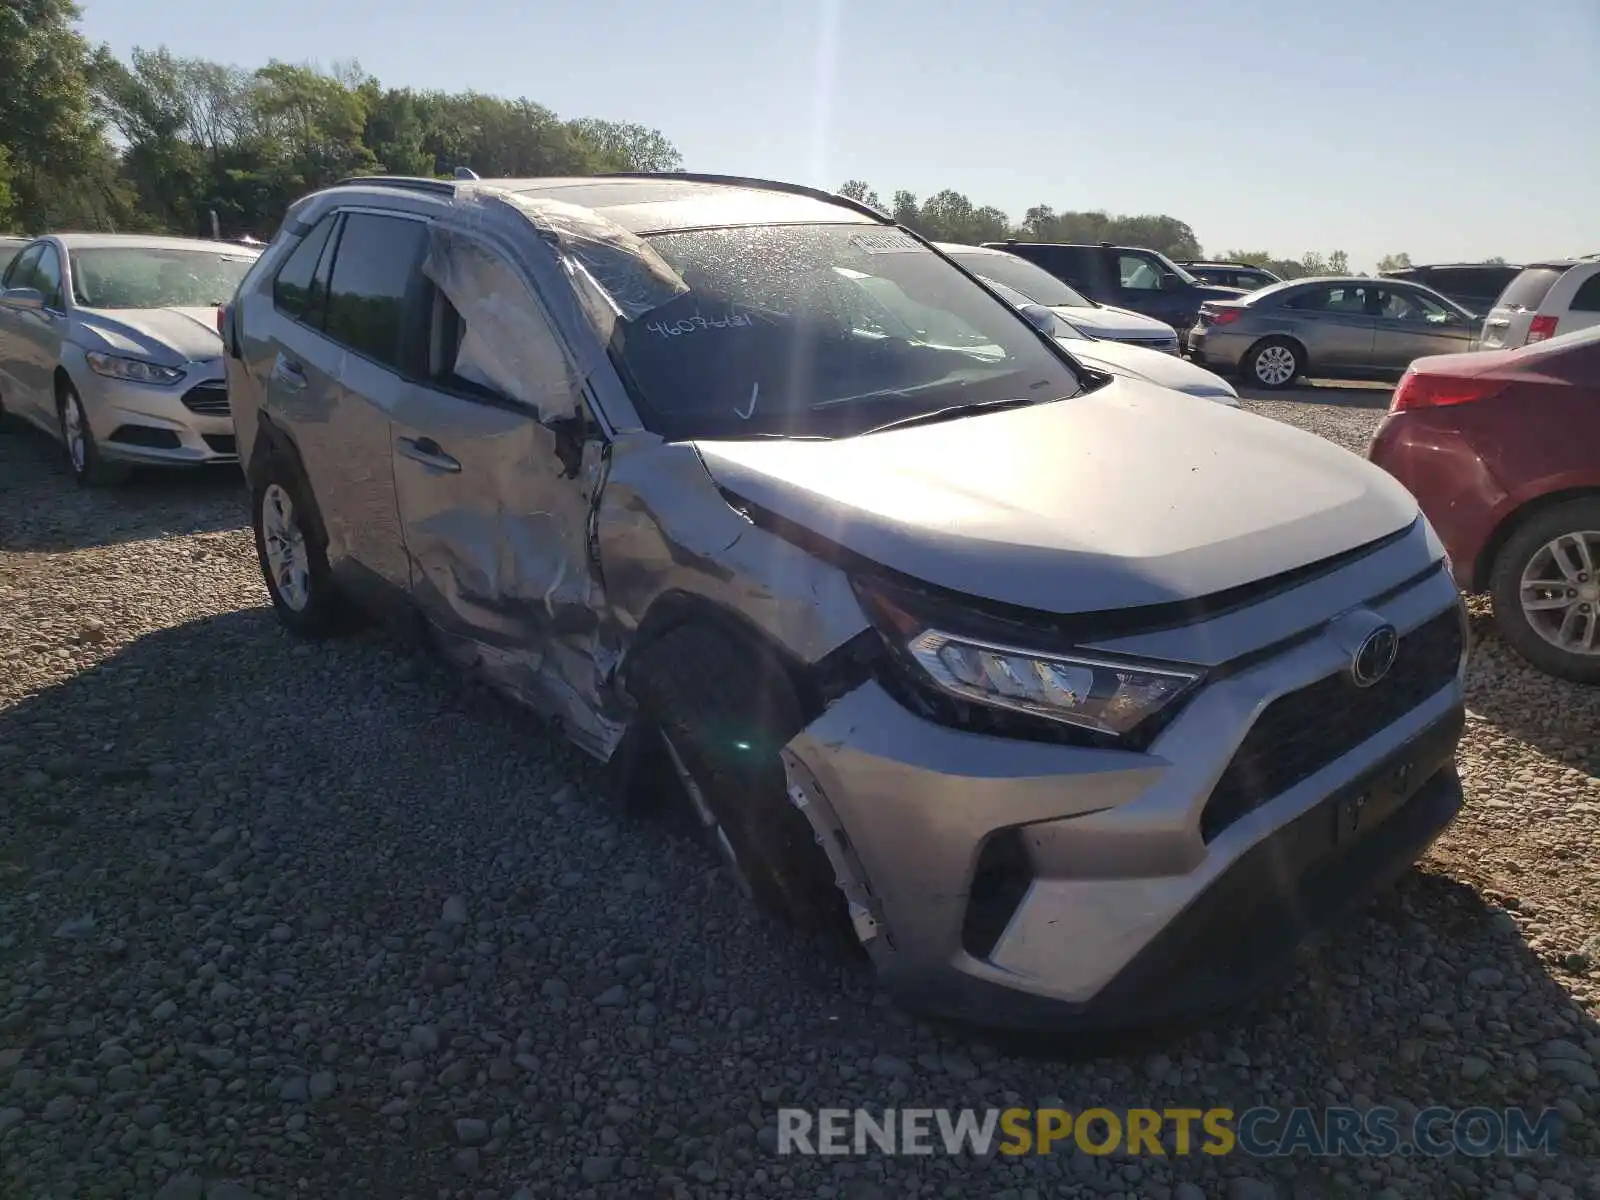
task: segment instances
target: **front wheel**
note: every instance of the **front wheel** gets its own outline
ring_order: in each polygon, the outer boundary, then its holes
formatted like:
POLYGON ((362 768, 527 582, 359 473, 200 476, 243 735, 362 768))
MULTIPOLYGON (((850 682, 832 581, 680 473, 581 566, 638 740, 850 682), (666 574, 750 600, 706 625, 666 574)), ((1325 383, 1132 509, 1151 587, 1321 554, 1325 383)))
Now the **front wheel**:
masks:
POLYGON ((1569 501, 1533 515, 1512 534, 1496 556, 1490 577, 1497 626, 1507 641, 1532 664, 1551 675, 1581 683, 1600 684, 1600 497, 1569 501))
POLYGON ((789 679, 763 655, 710 628, 689 626, 671 632, 646 650, 628 685, 640 709, 640 720, 659 741, 682 791, 713 849, 723 858, 739 887, 759 905, 807 933, 838 934, 848 929, 846 903, 807 817, 788 800, 786 774, 778 751, 805 724, 789 679))
POLYGON ((1269 389, 1277 390, 1289 387, 1303 371, 1305 366, 1300 349, 1294 343, 1282 338, 1269 338, 1259 343, 1248 352, 1243 362, 1245 378, 1250 382, 1269 389))
POLYGON ((75 482, 86 488, 118 484, 128 476, 128 468, 122 464, 106 462, 102 457, 79 395, 72 383, 62 383, 58 396, 58 419, 61 438, 66 453, 69 470, 75 482))

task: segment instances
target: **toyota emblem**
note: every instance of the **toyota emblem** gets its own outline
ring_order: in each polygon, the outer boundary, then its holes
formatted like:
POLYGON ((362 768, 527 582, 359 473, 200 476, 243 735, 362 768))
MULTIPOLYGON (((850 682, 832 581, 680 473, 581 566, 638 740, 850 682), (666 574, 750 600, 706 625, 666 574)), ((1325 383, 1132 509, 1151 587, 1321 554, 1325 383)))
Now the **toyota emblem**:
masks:
POLYGON ((1399 648, 1399 634, 1393 625, 1383 624, 1367 633, 1352 657, 1349 669, 1350 678, 1357 687, 1368 688, 1380 682, 1393 667, 1399 648))

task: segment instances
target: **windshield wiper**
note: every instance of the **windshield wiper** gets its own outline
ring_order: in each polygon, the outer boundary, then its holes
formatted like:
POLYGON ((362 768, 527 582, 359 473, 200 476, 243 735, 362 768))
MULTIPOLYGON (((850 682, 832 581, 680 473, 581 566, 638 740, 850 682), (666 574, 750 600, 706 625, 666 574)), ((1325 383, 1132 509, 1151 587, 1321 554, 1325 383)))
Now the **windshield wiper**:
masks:
POLYGON ((954 405, 924 413, 901 418, 867 429, 864 434, 873 434, 921 424, 929 424, 980 413, 1033 405, 1040 402, 1027 398, 1012 398, 954 405))

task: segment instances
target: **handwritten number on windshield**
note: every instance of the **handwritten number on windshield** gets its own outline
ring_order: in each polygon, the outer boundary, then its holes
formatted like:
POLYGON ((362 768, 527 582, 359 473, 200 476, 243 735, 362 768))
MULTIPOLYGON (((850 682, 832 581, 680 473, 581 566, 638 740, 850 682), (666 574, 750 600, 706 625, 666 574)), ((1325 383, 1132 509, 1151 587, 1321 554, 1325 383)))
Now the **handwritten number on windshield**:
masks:
POLYGON ((708 329, 743 328, 753 327, 755 323, 750 315, 734 313, 724 317, 707 318, 699 314, 673 322, 652 322, 646 325, 647 329, 663 338, 671 338, 708 329))

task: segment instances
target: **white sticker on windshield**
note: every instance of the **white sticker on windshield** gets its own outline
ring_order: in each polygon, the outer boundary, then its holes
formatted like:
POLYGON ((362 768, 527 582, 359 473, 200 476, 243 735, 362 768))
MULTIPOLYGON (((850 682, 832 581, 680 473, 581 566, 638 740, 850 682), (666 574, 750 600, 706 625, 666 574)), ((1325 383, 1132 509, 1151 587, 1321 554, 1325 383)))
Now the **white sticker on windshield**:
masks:
POLYGON ((898 230, 884 230, 854 235, 849 240, 849 246, 869 254, 904 252, 911 252, 921 249, 920 243, 898 230))
POLYGON ((645 328, 663 338, 672 338, 707 329, 746 328, 754 327, 755 322, 749 314, 731 313, 724 317, 706 317, 698 313, 674 322, 657 321, 648 323, 645 328))

